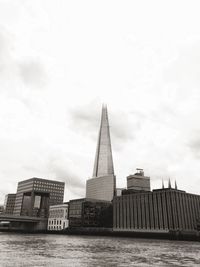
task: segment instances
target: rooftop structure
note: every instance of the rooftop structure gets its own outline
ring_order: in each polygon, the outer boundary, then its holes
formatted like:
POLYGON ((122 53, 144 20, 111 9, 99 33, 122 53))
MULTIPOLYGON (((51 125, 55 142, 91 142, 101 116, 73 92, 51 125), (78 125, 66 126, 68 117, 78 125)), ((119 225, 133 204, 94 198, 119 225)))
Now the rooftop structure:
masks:
POLYGON ((138 169, 137 167, 137 172, 133 175, 129 175, 127 178, 127 189, 130 189, 136 191, 150 191, 150 177, 146 176, 144 176, 144 172, 143 169, 138 169))

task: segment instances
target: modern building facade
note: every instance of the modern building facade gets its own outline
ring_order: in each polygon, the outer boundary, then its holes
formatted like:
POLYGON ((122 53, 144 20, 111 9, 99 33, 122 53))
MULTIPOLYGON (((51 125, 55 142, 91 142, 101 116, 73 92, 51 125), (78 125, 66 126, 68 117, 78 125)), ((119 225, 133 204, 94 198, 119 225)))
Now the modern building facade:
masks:
POLYGON ((129 175, 127 178, 127 189, 131 189, 135 191, 150 191, 150 177, 146 176, 144 176, 144 172, 143 169, 137 169, 137 172, 133 175, 129 175))
POLYGON ((86 198, 88 198, 108 201, 112 201, 115 194, 116 186, 116 178, 114 172, 111 144, 109 125, 108 120, 107 107, 104 105, 102 109, 101 122, 99 134, 97 146, 93 173, 93 177, 86 182, 86 198))
POLYGON ((198 222, 200 218, 200 196, 198 195, 190 194, 180 190, 169 188, 154 190, 151 192, 142 192, 134 193, 130 190, 124 191, 122 197, 115 197, 113 201, 113 227, 114 231, 144 231, 166 232, 175 230, 178 231, 190 231, 198 229, 198 222))
POLYGON ((4 207, 4 213, 7 214, 13 214, 15 205, 16 194, 8 194, 5 196, 4 207))
POLYGON ((68 203, 63 203, 63 204, 51 206, 49 208, 48 226, 48 228, 47 229, 51 231, 57 231, 62 230, 67 228, 69 223, 68 218, 68 203))
POLYGON ((93 199, 81 198, 83 199, 77 199, 69 201, 69 227, 112 227, 112 205, 110 201, 104 201, 93 199))
POLYGON ((65 186, 64 182, 61 182, 50 180, 38 178, 30 178, 32 179, 25 180, 18 183, 18 185, 16 197, 14 210, 13 214, 19 216, 31 216, 35 217, 48 218, 49 206, 55 205, 63 203, 64 191, 64 186, 65 186))

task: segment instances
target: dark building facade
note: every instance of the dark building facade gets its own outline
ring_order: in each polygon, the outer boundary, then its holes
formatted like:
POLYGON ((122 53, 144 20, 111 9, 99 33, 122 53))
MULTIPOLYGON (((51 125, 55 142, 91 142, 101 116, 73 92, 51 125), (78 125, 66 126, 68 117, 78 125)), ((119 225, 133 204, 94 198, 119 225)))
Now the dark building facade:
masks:
POLYGON ((16 194, 8 194, 5 196, 4 207, 4 213, 7 214, 13 214, 15 204, 16 194))
POLYGON ((18 183, 18 185, 16 197, 14 210, 13 214, 19 216, 31 216, 36 217, 47 218, 48 216, 49 206, 54 205, 62 204, 64 195, 64 186, 65 186, 64 182, 61 182, 50 180, 38 178, 30 178, 32 179, 25 180, 18 183))
POLYGON ((146 192, 134 193, 130 190, 123 191, 123 195, 119 197, 115 197, 113 201, 113 231, 158 231, 164 232, 172 230, 187 231, 195 230, 198 228, 198 224, 200 217, 200 195, 190 194, 180 190, 169 188, 154 190, 151 192, 146 192))
POLYGON ((84 198, 82 199, 78 199, 69 201, 69 227, 112 227, 112 206, 111 202, 84 198))

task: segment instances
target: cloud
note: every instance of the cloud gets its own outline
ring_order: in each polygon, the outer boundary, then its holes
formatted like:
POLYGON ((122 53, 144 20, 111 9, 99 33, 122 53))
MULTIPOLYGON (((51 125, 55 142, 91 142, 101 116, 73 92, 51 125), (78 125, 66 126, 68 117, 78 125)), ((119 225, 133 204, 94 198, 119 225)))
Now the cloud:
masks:
POLYGON ((197 133, 192 135, 194 136, 191 138, 190 139, 188 143, 188 146, 194 157, 198 159, 200 158, 200 136, 199 138, 200 134, 200 130, 195 132, 197 133))
MULTIPOLYGON (((22 88, 29 91, 30 87, 35 88, 41 88, 45 86, 47 79, 46 72, 44 66, 39 59, 34 58, 30 56, 23 59, 17 59, 16 55, 17 51, 15 44, 15 37, 0 24, 0 72, 1 92, 12 91, 10 90, 17 92, 17 90, 21 92, 18 88, 22 88)), ((17 97, 17 93, 15 96, 17 97)))
POLYGON ((73 168, 73 162, 69 160, 66 158, 62 158, 58 155, 57 157, 50 157, 47 162, 47 168, 53 175, 56 179, 64 181, 66 183, 66 187, 69 188, 70 186, 70 189, 72 192, 78 190, 78 191, 82 191, 85 190, 85 184, 82 178, 77 175, 75 171, 77 169, 73 168))
POLYGON ((98 112, 94 111, 94 108, 90 106, 85 106, 83 107, 78 107, 72 110, 71 111, 71 122, 74 126, 79 127, 80 130, 83 130, 88 129, 87 133, 94 130, 98 125, 98 112))
POLYGON ((25 84, 25 85, 29 85, 34 87, 37 88, 39 87, 40 88, 44 86, 46 81, 46 74, 44 68, 44 67, 41 63, 41 62, 34 60, 29 60, 29 61, 21 63, 19 63, 19 71, 22 79, 25 84))
MULTIPOLYGON (((141 125, 140 120, 138 116, 133 117, 130 113, 124 111, 116 110, 109 112, 109 106, 108 109, 108 114, 110 130, 113 143, 116 149, 120 149, 122 142, 124 147, 124 144, 130 140, 133 140, 137 131, 140 130, 141 125)), ((79 133, 86 135, 90 135, 94 141, 97 141, 97 135, 100 127, 101 109, 97 110, 97 106, 89 105, 82 107, 78 107, 75 109, 71 110, 71 124, 74 128, 78 129, 79 133)))
MULTIPOLYGON (((1 88, 11 81, 16 79, 15 75, 17 74, 17 65, 14 59, 12 54, 13 50, 13 45, 14 39, 13 35, 9 33, 6 29, 6 28, 1 25, 0 26, 0 74, 1 90, 1 92, 3 88, 1 88)), ((7 85, 7 87, 6 90, 8 87, 7 85)))
POLYGON ((169 61, 168 68, 167 66, 163 73, 163 77, 166 82, 174 83, 175 84, 179 84, 179 87, 184 88, 190 89, 187 93, 186 90, 183 94, 178 96, 181 97, 181 98, 190 94, 191 94, 191 87, 192 88, 198 86, 199 89, 200 83, 200 49, 199 51, 200 42, 198 41, 193 41, 193 43, 186 44, 185 46, 181 48, 177 54, 177 56, 171 61, 169 61))
POLYGON ((114 162, 118 182, 122 181, 121 186, 124 186, 126 175, 137 167, 144 167, 146 174, 152 176, 152 181, 159 182, 156 177, 179 177, 184 186, 195 191, 199 190, 199 184, 193 181, 198 180, 199 166, 199 132, 200 96, 199 92, 200 82, 199 78, 200 64, 199 40, 200 34, 198 8, 185 6, 181 15, 177 17, 178 4, 174 9, 171 4, 167 6, 169 12, 164 12, 163 7, 159 12, 151 5, 145 21, 141 15, 143 5, 115 6, 117 12, 110 13, 114 5, 99 10, 96 6, 94 13, 84 3, 81 9, 72 4, 57 5, 55 1, 47 1, 42 4, 36 1, 23 1, 23 4, 9 1, 0 5, 0 129, 1 163, 0 174, 2 192, 12 192, 18 180, 35 176, 66 181, 66 189, 78 196, 84 194, 86 177, 91 174, 100 122, 101 106, 103 101, 107 102, 114 162), (166 19, 169 13, 173 16, 169 24, 166 19), (194 166, 192 174, 188 166, 194 166), (190 19, 186 21, 185 15, 189 15, 190 19), (131 36, 131 43, 126 39, 131 36), (104 15, 103 23, 100 19, 104 15), (119 13, 122 18, 119 22, 119 13), (190 184, 187 178, 191 177, 190 184), (49 90, 39 90, 44 88, 49 90))

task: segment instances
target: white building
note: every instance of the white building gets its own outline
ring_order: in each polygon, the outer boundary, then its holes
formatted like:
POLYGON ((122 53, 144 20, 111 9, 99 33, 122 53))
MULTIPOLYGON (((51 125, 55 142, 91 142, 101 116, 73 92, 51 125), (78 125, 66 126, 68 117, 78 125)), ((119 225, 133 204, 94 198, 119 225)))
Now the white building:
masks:
POLYGON ((49 211, 48 223, 48 227, 47 229, 51 231, 55 231, 62 230, 68 227, 68 203, 62 203, 64 204, 50 206, 49 211))

